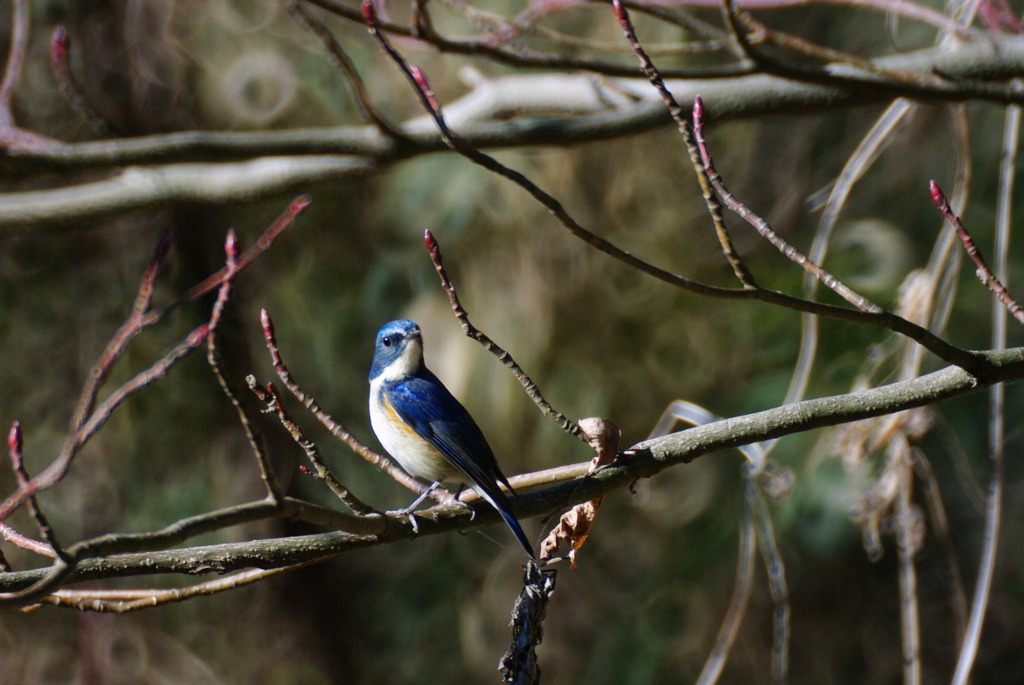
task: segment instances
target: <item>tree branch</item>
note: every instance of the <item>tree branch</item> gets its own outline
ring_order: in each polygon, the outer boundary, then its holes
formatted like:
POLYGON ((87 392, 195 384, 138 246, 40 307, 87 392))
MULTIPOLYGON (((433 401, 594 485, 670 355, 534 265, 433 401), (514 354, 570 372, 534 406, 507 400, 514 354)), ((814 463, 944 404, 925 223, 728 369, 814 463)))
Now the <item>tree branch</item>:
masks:
MULTIPOLYGON (((995 371, 990 378, 977 379, 958 367, 950 367, 913 379, 862 391, 800 402, 688 429, 635 445, 614 463, 589 474, 590 462, 510 479, 513 485, 547 473, 546 482, 565 480, 550 487, 520 495, 514 506, 519 517, 543 515, 553 510, 586 501, 624 487, 641 477, 650 477, 674 465, 688 463, 700 457, 727 448, 932 404, 996 383, 1024 378, 1024 348, 983 354, 995 371)), ((187 574, 221 573, 246 568, 272 568, 314 560, 324 560, 367 547, 410 539, 416 535, 403 517, 381 516, 357 517, 340 514, 353 532, 334 532, 160 551, 149 551, 94 558, 110 550, 97 542, 73 544, 67 551, 81 560, 61 584, 116 577, 166 573, 187 574)), ((499 521, 497 512, 480 502, 440 505, 417 513, 419 536, 474 528, 499 521)), ((0 574, 0 592, 20 591, 45 578, 51 568, 0 574)), ((246 508, 247 517, 235 512, 233 520, 248 520, 260 508, 270 517, 277 513, 270 503, 254 503, 246 508)), ((141 534, 136 541, 141 547, 152 540, 141 534)), ((160 539, 165 542, 178 538, 166 535, 160 539)), ((125 549, 123 538, 116 546, 125 549)))
MULTIPOLYGON (((0 195, 0 228, 88 219, 176 202, 228 203, 308 189, 310 185, 378 172, 400 160, 445 149, 445 142, 425 117, 401 125, 402 139, 385 136, 374 125, 258 133, 190 132, 64 145, 51 149, 11 152, 0 164, 8 173, 128 167, 112 178, 51 189, 0 195)), ((489 149, 552 144, 567 145, 640 133, 671 122, 658 97, 642 79, 596 79, 591 75, 540 74, 497 78, 445 108, 446 118, 459 137, 474 148, 489 149)), ((997 94, 986 81, 1024 76, 1024 37, 992 35, 981 40, 875 60, 877 67, 926 75, 938 72, 947 77, 948 87, 931 92, 892 92, 878 88, 862 89, 845 86, 801 83, 763 74, 724 79, 667 80, 666 85, 684 107, 700 93, 708 104, 709 120, 747 118, 775 112, 809 112, 889 102, 900 95, 927 101, 953 102, 975 99, 1024 104, 1024 92, 1000 85, 997 94)), ((837 75, 850 71, 847 65, 832 65, 837 75)))

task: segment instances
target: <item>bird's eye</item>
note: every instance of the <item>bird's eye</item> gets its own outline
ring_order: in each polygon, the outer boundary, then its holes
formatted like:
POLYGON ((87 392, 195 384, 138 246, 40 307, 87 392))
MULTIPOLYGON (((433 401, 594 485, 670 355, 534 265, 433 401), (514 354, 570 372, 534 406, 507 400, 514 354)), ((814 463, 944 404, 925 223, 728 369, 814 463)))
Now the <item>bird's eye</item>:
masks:
POLYGON ((382 343, 385 347, 389 347, 392 345, 393 341, 393 337, 391 336, 386 336, 382 339, 382 343))

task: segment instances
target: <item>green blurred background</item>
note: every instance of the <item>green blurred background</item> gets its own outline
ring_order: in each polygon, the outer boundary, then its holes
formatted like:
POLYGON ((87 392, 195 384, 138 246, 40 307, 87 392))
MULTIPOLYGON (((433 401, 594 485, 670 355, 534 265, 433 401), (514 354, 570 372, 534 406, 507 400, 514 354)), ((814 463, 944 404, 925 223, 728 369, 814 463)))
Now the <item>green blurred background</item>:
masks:
MULTIPOLYGON (((315 203, 238 282, 222 338, 235 385, 248 372, 272 379, 259 328, 258 308, 270 310, 291 371, 331 414, 375 447, 365 407, 374 332, 387 319, 412 317, 423 327, 428 363, 473 412, 508 474, 587 460, 586 448, 541 417, 505 368, 462 336, 421 243, 423 228, 434 231, 472 321, 513 354, 555 406, 571 417, 606 416, 623 428, 625 445, 645 438, 668 403, 681 397, 728 416, 773 407, 785 394, 799 339, 799 316, 761 304, 704 300, 645 277, 575 241, 519 189, 451 154, 408 161, 374 177, 309 188, 315 203)), ((492 683, 509 637, 508 616, 520 579, 521 553, 502 527, 477 534, 441 536, 369 550, 229 593, 120 617, 48 608, 0 617, 0 683, 492 683)), ((73 65, 100 110, 130 135, 192 129, 255 130, 358 122, 348 89, 314 42, 273 1, 175 0, 83 3, 37 0, 28 61, 14 107, 19 124, 69 142, 94 137, 56 92, 46 61, 46 41, 55 23, 66 23, 74 41, 73 65)), ((540 653, 546 683, 688 683, 697 678, 733 591, 742 486, 738 453, 714 454, 610 496, 576 570, 561 570, 540 653)), ((0 420, 23 422, 29 471, 38 472, 57 451, 85 374, 131 305, 139 274, 160 234, 173 227, 177 239, 155 299, 165 303, 219 266, 228 226, 248 245, 289 201, 280 197, 223 207, 175 206, 93 222, 0 232, 0 420)), ((68 479, 41 499, 65 542, 109 531, 141 531, 261 494, 256 471, 239 426, 200 354, 130 401, 81 455, 68 479)), ((792 599, 792 683, 892 683, 901 680, 895 543, 877 563, 869 562, 849 513, 869 473, 847 473, 829 451, 829 435, 814 433, 784 439, 772 456, 798 475, 794 490, 772 505, 792 599)), ((496 154, 559 198, 583 225, 643 258, 695 280, 732 286, 676 132, 668 130, 566 149, 515 150, 496 154)), ((921 107, 852 198, 827 266, 883 305, 893 305, 902 276, 923 265, 941 224, 925 192, 928 178, 949 184, 953 144, 949 116, 942 106, 921 107)), ((713 124, 709 133, 719 167, 733 190, 799 247, 809 246, 817 220, 804 201, 833 178, 881 108, 713 124)), ((1021 545, 1020 389, 1009 387, 1006 515, 998 570, 974 682, 1009 683, 1024 681, 1024 556, 1021 545)), ((986 397, 975 394, 935 409, 936 427, 920 444, 938 474, 968 592, 973 586, 983 520, 955 458, 985 482, 986 397)), ((933 38, 908 26, 891 35, 882 18, 821 10, 770 13, 765 18, 807 37, 869 55, 926 44, 933 38)), ((930 535, 918 557, 925 682, 947 680, 956 654, 942 551, 930 535)), ((810 395, 844 393, 877 349, 892 350, 883 332, 830 321, 824 329, 810 395)), ((970 104, 973 201, 965 217, 983 248, 990 244, 1002 109, 970 104)), ((772 607, 763 570, 722 682, 769 682, 772 607)), ((413 96, 358 27, 332 22, 382 109, 396 121, 418 114, 413 96)), ((409 494, 336 443, 297 406, 292 410, 349 488, 377 507, 400 507, 409 494)), ((138 372, 208 316, 208 299, 183 308, 133 342, 112 383, 138 372)), ((965 267, 949 339, 966 347, 987 347, 990 298, 965 267)), ((730 219, 738 249, 763 284, 796 294, 802 274, 751 231, 730 219)), ((295 493, 333 505, 325 487, 296 471, 301 453, 268 421, 276 461, 295 493)), ((443 102, 466 91, 455 76, 463 61, 402 45, 427 71, 443 102)), ((618 41, 610 12, 592 9, 554 18, 552 25, 618 41)), ((309 532, 301 526, 274 522, 205 536, 195 543, 309 532)), ((681 30, 644 24, 646 40, 681 41, 681 30)), ((8 191, 54 184, 58 178, 9 178, 8 191)), ((511 70, 478 60, 474 66, 495 77, 511 70)), ((515 13, 516 3, 494 2, 489 9, 515 13)), ((143 577, 117 587, 149 586, 156 580, 143 577)), ((21 531, 33 530, 21 514, 11 520, 21 531)), ((3 545, 15 565, 29 560, 3 545)), ((158 578, 167 587, 190 579, 158 578)))

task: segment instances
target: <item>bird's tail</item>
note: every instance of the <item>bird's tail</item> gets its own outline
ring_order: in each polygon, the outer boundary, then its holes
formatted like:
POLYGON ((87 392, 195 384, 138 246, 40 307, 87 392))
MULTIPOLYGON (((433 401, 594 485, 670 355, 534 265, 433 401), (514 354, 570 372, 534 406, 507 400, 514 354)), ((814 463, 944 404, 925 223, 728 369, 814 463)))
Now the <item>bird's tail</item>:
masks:
POLYGON ((524 549, 532 559, 536 559, 536 555, 529 540, 526 535, 516 517, 512 512, 509 506, 508 500, 500 490, 495 486, 491 492, 480 487, 474 488, 478 493, 482 497, 496 509, 524 549))

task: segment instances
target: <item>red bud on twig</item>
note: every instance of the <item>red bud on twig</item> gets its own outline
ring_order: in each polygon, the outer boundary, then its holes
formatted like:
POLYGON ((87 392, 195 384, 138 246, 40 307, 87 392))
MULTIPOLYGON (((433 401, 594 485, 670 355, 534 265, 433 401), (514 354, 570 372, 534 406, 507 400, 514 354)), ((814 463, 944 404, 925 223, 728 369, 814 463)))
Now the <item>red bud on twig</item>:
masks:
POLYGON ((621 3, 621 0, 612 0, 612 4, 613 10, 620 24, 627 25, 629 21, 628 13, 621 3))
POLYGON ((943 192, 939 186, 934 180, 929 180, 929 190, 931 198, 938 208, 945 213, 949 209, 948 202, 943 192))
POLYGON ((225 252, 229 261, 234 261, 237 259, 239 244, 239 240, 235 229, 232 228, 228 230, 225 242, 225 252))
POLYGON ((272 341, 275 337, 274 324, 269 314, 265 308, 261 308, 260 315, 261 324, 265 338, 269 341, 272 341))
POLYGON ((436 259, 439 249, 439 245, 429 229, 425 229, 424 234, 424 243, 432 259, 436 259))
POLYGON ((209 333, 209 324, 204 323, 192 331, 186 339, 186 345, 190 347, 195 347, 202 343, 209 333))
POLYGON ((377 16, 375 7, 372 0, 362 0, 361 5, 361 10, 365 23, 369 26, 375 28, 377 27, 377 16))
POLYGON ((440 109, 439 103, 423 71, 416 64, 409 64, 408 69, 416 84, 426 99, 429 106, 434 113, 438 113, 440 109))
POLYGON ((69 48, 70 38, 65 25, 57 25, 54 29, 51 35, 50 46, 50 60, 54 63, 63 64, 67 62, 69 48))
POLYGON ((16 455, 20 458, 22 451, 22 434, 19 421, 14 421, 11 427, 8 436, 8 443, 12 456, 16 455))

